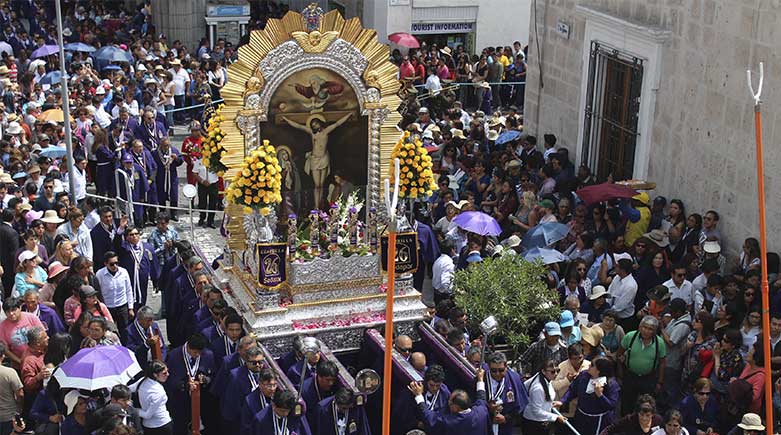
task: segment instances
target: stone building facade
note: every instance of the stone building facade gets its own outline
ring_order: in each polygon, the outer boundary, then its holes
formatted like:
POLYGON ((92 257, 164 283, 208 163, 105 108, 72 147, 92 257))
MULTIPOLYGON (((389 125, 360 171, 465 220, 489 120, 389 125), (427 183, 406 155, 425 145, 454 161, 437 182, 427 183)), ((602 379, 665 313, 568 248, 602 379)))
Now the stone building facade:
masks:
POLYGON ((718 210, 728 253, 737 254, 744 238, 758 235, 758 224, 753 103, 747 86, 746 69, 753 69, 757 78, 759 61, 764 61, 763 117, 764 156, 768 225, 768 250, 781 250, 781 116, 781 30, 776 23, 781 13, 780 1, 714 0, 546 0, 532 8, 525 114, 525 130, 541 138, 544 133, 555 133, 559 145, 568 148, 576 164, 586 163, 595 170, 604 150, 616 150, 616 143, 625 145, 619 163, 628 177, 656 182, 655 194, 684 200, 687 214, 718 210))

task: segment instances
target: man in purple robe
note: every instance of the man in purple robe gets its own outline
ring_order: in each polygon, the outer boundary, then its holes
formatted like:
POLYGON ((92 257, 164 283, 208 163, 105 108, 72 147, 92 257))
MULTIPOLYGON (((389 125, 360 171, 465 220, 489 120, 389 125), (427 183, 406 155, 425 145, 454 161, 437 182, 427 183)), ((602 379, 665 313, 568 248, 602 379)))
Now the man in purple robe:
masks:
POLYGON ((24 305, 22 305, 22 310, 36 315, 45 327, 50 336, 57 333, 66 331, 65 327, 55 310, 45 305, 39 303, 39 294, 37 290, 29 290, 23 295, 24 305))
POLYGON ((264 367, 260 374, 260 382, 258 388, 254 391, 247 395, 244 399, 241 410, 241 422, 240 427, 241 433, 246 434, 250 432, 254 416, 270 405, 272 401, 278 385, 276 376, 273 370, 264 367))
MULTIPOLYGON (((423 420, 417 418, 415 398, 408 389, 398 391, 392 410, 391 435, 404 435, 409 431, 415 429, 426 430, 423 420)), ((430 365, 424 375, 423 392, 424 403, 426 408, 435 412, 447 412, 450 390, 444 383, 446 375, 441 365, 430 365)), ((429 428, 427 433, 434 435, 442 433, 433 431, 429 428)))
POLYGON ((255 346, 250 348, 246 352, 246 365, 240 366, 235 368, 230 371, 223 394, 220 401, 220 408, 223 423, 222 430, 226 433, 235 433, 240 429, 241 417, 241 406, 246 396, 254 391, 259 387, 261 371, 264 365, 264 358, 260 347, 255 346))
POLYGON ((126 344, 127 348, 134 352, 141 368, 145 369, 152 360, 152 350, 155 345, 155 341, 159 341, 163 360, 165 360, 167 355, 167 347, 163 338, 162 332, 158 324, 154 320, 154 311, 149 306, 142 306, 136 313, 134 321, 129 324, 127 328, 127 334, 128 340, 126 344))
POLYGON ((489 376, 486 386, 487 399, 491 422, 490 432, 496 435, 513 435, 513 422, 523 411, 528 401, 528 396, 520 375, 508 367, 506 356, 500 352, 495 352, 487 355, 485 368, 489 369, 489 376))
POLYGON ((317 363, 316 370, 316 375, 308 378, 304 381, 301 393, 301 398, 306 402, 306 412, 307 420, 310 424, 310 428, 313 432, 318 433, 318 421, 319 403, 334 394, 335 390, 334 386, 338 383, 338 367, 333 362, 323 359, 317 363))
POLYGON ((488 435, 489 411, 486 401, 486 395, 483 369, 477 369, 477 400, 472 404, 466 391, 456 390, 451 393, 449 400, 449 412, 433 411, 425 408, 424 388, 421 383, 414 382, 408 387, 415 397, 417 415, 424 423, 427 428, 432 429, 438 433, 453 434, 488 435))
POLYGON ((295 394, 291 391, 277 389, 275 393, 270 407, 266 407, 256 415, 251 426, 251 430, 250 435, 312 435, 306 417, 291 415, 297 404, 295 394))
POLYGON ((318 435, 371 435, 371 431, 367 420, 365 411, 363 407, 356 404, 356 397, 352 391, 346 388, 342 388, 332 397, 326 398, 319 403, 317 416, 318 420, 316 431, 318 435))
POLYGON ((188 427, 191 422, 191 403, 190 398, 191 382, 196 381, 201 382, 201 414, 205 424, 207 424, 208 402, 204 403, 204 396, 215 370, 213 353, 206 346, 206 339, 201 334, 194 334, 182 346, 172 349, 168 354, 166 360, 170 375, 164 386, 168 397, 168 407, 173 423, 173 435, 187 435, 189 431, 188 427))

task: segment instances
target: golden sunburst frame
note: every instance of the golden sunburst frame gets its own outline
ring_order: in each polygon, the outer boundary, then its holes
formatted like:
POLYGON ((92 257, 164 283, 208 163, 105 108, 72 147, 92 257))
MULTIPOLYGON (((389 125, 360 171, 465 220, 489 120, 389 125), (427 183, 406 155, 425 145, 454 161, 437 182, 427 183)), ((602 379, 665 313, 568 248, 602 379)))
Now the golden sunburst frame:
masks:
MULTIPOLYGON (((378 42, 376 30, 364 28, 358 18, 346 20, 335 10, 324 14, 313 4, 300 13, 289 11, 283 18, 269 20, 265 29, 251 32, 249 43, 238 48, 238 61, 228 67, 228 82, 220 92, 224 100, 222 129, 226 132, 223 141, 226 152, 221 160, 227 167, 226 179, 232 178, 245 156, 262 142, 261 123, 266 122, 271 97, 283 81, 292 74, 314 68, 324 68, 341 76, 355 91, 361 115, 368 117, 368 164, 366 206, 382 209, 380 181, 387 177, 388 165, 380 162, 387 162, 399 135, 397 127, 401 117, 397 110, 401 102, 398 95, 400 84, 397 78, 397 68, 390 60, 388 45, 378 42)), ((229 219, 229 247, 235 251, 244 249, 246 241, 240 219, 229 219)), ((230 217, 237 217, 244 214, 243 207, 230 205, 225 209, 230 217)))

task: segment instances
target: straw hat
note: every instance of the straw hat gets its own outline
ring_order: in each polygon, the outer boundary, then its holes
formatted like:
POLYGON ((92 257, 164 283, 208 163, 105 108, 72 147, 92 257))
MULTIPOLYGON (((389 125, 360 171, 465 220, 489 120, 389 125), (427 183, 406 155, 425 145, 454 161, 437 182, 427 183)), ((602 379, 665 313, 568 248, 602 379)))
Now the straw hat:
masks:
POLYGON ((655 229, 642 235, 647 238, 653 242, 661 248, 667 247, 669 244, 669 238, 668 234, 664 231, 660 229, 655 229))
POLYGON ((590 296, 589 295, 589 300, 594 300, 599 299, 599 298, 608 294, 604 286, 598 285, 597 285, 592 288, 592 292, 590 296))
POLYGON ((499 132, 495 130, 488 130, 490 131, 486 132, 486 137, 489 141, 493 141, 497 140, 499 136, 499 132))
POLYGON ((580 325, 581 335, 581 340, 587 343, 591 346, 595 348, 600 344, 603 337, 604 337, 604 333, 601 328, 597 326, 589 327, 584 325, 580 325))
POLYGON ((762 423, 761 417, 754 413, 747 413, 743 415, 740 423, 737 426, 744 430, 751 431, 764 431, 765 427, 762 423))
POLYGON ((452 132, 452 137, 466 140, 467 139, 461 129, 453 129, 452 132))
POLYGON ((65 222, 65 220, 58 217, 57 212, 54 210, 47 210, 44 214, 43 218, 40 220, 45 223, 60 224, 64 222, 65 222))

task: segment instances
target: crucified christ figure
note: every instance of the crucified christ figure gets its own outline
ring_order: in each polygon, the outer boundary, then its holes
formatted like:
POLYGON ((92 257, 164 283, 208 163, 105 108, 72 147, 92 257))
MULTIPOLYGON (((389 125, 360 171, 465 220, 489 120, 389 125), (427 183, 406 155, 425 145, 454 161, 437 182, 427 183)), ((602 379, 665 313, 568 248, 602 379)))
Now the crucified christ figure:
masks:
POLYGON ((327 147, 328 139, 328 135, 351 118, 353 114, 349 113, 327 127, 324 126, 326 121, 322 115, 318 114, 312 115, 307 122, 308 125, 299 124, 284 116, 280 117, 292 127, 310 134, 312 143, 312 151, 307 153, 306 156, 304 171, 313 178, 314 184, 314 200, 315 209, 320 209, 326 180, 330 172, 330 157, 327 147))

